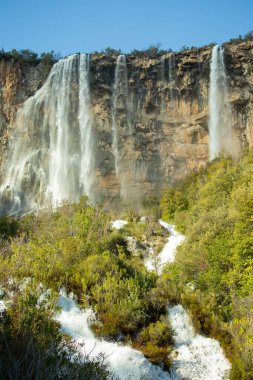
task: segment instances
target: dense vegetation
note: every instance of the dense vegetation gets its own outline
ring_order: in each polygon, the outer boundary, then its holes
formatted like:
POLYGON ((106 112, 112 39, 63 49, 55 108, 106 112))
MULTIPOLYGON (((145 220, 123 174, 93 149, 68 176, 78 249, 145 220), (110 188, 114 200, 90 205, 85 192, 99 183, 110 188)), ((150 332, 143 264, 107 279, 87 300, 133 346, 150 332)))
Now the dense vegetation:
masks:
POLYGON ((76 355, 76 350, 72 342, 64 339, 63 335, 59 333, 59 327, 57 323, 53 318, 56 311, 52 296, 50 296, 51 300, 40 301, 41 292, 45 290, 41 286, 36 286, 35 282, 31 280, 19 288, 18 284, 14 282, 9 286, 12 290, 11 301, 5 314, 0 319, 0 378, 6 380, 50 379, 51 380, 66 379, 66 373, 68 379, 85 379, 104 380, 109 378, 110 374, 103 362, 103 357, 93 360, 87 357, 84 363, 80 356, 76 355), (71 362, 68 357, 72 357, 71 362))
POLYGON ((175 189, 169 189, 165 192, 161 202, 163 218, 169 221, 174 221, 187 237, 186 242, 179 248, 175 263, 166 267, 163 277, 160 281, 168 287, 171 299, 179 300, 191 310, 196 326, 203 332, 209 333, 220 340, 233 365, 231 379, 253 379, 253 226, 253 152, 251 151, 237 162, 227 158, 222 158, 213 163, 206 169, 197 174, 193 175, 175 189))
POLYGON ((238 44, 243 42, 246 41, 253 41, 253 31, 249 31, 251 32, 246 33, 244 36, 240 35, 236 38, 234 38, 230 39, 229 43, 234 43, 238 44))
MULTIPOLYGON (((79 204, 64 205, 55 212, 45 211, 37 215, 29 215, 16 222, 7 217, 0 219, 0 230, 2 234, 0 269, 1 287, 13 292, 17 298, 17 303, 7 309, 7 315, 4 319, 3 336, 10 336, 9 341, 19 341, 23 351, 27 341, 36 346, 45 362, 40 363, 47 369, 48 352, 55 351, 51 349, 51 344, 59 344, 58 329, 52 318, 59 289, 64 286, 68 291, 74 291, 83 307, 90 306, 96 311, 98 318, 93 327, 94 332, 109 339, 121 337, 126 342, 133 342, 134 346, 142 350, 147 357, 156 364, 163 363, 166 367, 170 367, 170 359, 167 355, 171 353, 172 333, 168 320, 163 317, 166 311, 166 297, 158 296, 158 290, 156 286, 157 276, 153 273, 148 273, 144 265, 142 249, 131 252, 128 246, 126 237, 132 234, 138 239, 153 239, 161 234, 161 227, 150 218, 140 224, 138 220, 134 221, 133 213, 128 213, 129 224, 122 231, 112 230, 111 225, 111 215, 100 207, 90 206, 86 198, 82 198, 79 204), (40 311, 36 309, 39 285, 42 284, 53 291, 52 308, 40 311), (26 278, 32 279, 32 284, 27 288, 28 298, 19 289, 26 278), (24 308, 16 307, 21 303, 28 308, 28 312, 24 312, 24 308), (38 324, 38 316, 41 312, 42 328, 38 324)), ((107 372, 101 363, 91 363, 91 368, 98 366, 102 372, 107 372)), ((4 351, 4 341, 1 341, 0 354, 4 351)), ((23 362, 18 353, 13 352, 17 359, 23 362)), ((66 361, 64 356, 59 362, 66 361)), ((31 354, 26 353, 26 359, 31 354)))
POLYGON ((158 252, 164 242, 164 230, 155 221, 159 216, 155 199, 145 205, 155 216, 140 220, 139 215, 130 210, 125 217, 129 222, 121 231, 111 229, 112 215, 101 208, 91 206, 86 198, 82 198, 78 204, 64 205, 55 212, 44 211, 36 215, 29 215, 19 220, 14 220, 8 217, 0 218, 1 250, 0 270, 1 286, 13 301, 0 321, 0 354, 1 360, 0 375, 4 378, 17 378, 17 370, 26 379, 31 372, 31 378, 47 373, 47 379, 60 378, 67 369, 70 378, 86 376, 90 378, 108 378, 109 374, 103 362, 89 362, 82 366, 78 360, 70 363, 65 351, 59 351, 58 347, 67 346, 70 352, 75 349, 59 332, 59 327, 52 317, 56 311, 56 303, 59 289, 63 286, 77 295, 79 303, 84 307, 91 306, 99 317, 92 327, 95 333, 110 339, 120 338, 143 352, 154 364, 163 364, 169 369, 173 340, 173 333, 165 315, 167 302, 181 302, 191 311, 196 328, 203 333, 208 333, 220 341, 233 365, 231 379, 253 379, 253 227, 253 152, 249 151, 237 162, 223 156, 198 173, 192 175, 177 187, 165 190, 161 203, 162 219, 174 222, 187 238, 185 242, 179 249, 174 263, 167 265, 160 279, 153 273, 147 272, 144 264, 145 252, 150 245, 158 252), (37 307, 41 284, 51 290, 50 301, 37 307), (20 287, 26 278, 31 278, 20 292, 20 287), (135 237, 129 244, 128 235, 135 237), (57 362, 57 376, 54 370, 57 362))
MULTIPOLYGON (((55 63, 62 58, 60 52, 57 53, 53 50, 49 52, 43 52, 39 54, 29 49, 20 49, 22 50, 13 49, 9 51, 6 51, 2 48, 0 51, 0 60, 3 59, 7 60, 11 59, 22 64, 28 64, 37 65, 40 63, 51 66, 55 63)), ((172 53, 173 49, 170 48, 166 49, 162 49, 160 43, 155 44, 151 44, 148 48, 142 49, 134 49, 128 54, 136 56, 141 58, 150 57, 156 58, 157 56, 161 56, 165 54, 172 53)), ((250 31, 244 35, 240 35, 236 38, 229 39, 229 43, 238 44, 248 41, 253 41, 253 31, 250 31)), ((100 51, 95 51, 90 54, 103 54, 109 56, 116 56, 124 53, 120 49, 116 49, 111 47, 108 47, 100 51)), ((182 52, 191 50, 192 51, 196 51, 201 48, 206 47, 188 46, 184 45, 179 51, 182 52)), ((205 46, 211 46, 215 45, 215 43, 211 43, 205 46)))
POLYGON ((56 62, 61 58, 59 53, 55 53, 54 51, 46 52, 44 52, 40 54, 34 52, 29 49, 20 49, 22 50, 13 49, 10 51, 6 51, 2 48, 0 51, 0 59, 4 59, 7 60, 12 59, 17 62, 19 62, 23 64, 28 64, 37 65, 40 63, 42 63, 46 65, 52 65, 56 62))

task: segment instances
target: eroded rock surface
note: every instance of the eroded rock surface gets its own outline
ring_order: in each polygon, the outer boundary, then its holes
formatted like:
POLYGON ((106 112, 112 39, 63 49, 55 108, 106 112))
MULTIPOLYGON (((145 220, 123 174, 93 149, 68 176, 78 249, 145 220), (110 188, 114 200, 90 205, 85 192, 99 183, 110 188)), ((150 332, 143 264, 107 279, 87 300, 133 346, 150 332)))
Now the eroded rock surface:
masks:
MULTIPOLYGON (((95 141, 94 145, 95 177, 93 190, 98 200, 106 198, 117 199, 120 195, 126 199, 136 200, 152 194, 159 194, 164 187, 174 184, 193 170, 197 170, 208 162, 208 96, 212 45, 197 50, 166 54, 162 57, 138 57, 130 54, 126 58, 128 93, 118 97, 116 108, 119 157, 120 176, 116 176, 112 137, 113 97, 117 56, 96 54, 91 57, 90 78, 91 109, 93 117, 92 131, 95 141)), ((232 106, 233 124, 241 151, 246 146, 253 146, 253 42, 245 42, 238 44, 225 44, 225 62, 228 80, 229 98, 232 106)), ((50 67, 25 65, 11 60, 0 60, 0 105, 1 159, 3 158, 11 131, 15 126, 15 120, 18 108, 43 85, 48 75, 50 67)))

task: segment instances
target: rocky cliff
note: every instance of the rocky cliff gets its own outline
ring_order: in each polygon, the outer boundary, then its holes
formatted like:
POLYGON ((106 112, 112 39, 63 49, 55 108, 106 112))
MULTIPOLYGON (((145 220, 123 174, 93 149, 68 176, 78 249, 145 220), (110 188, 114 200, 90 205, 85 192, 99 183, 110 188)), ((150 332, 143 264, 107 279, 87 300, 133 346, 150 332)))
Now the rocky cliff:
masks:
POLYGON ((8 142, 12 127, 14 127, 18 109, 22 107, 23 103, 37 91, 44 83, 50 71, 51 66, 47 64, 39 64, 35 66, 19 60, 11 59, 1 59, 0 62, 0 154, 1 152, 0 161, 2 161, 8 142))
MULTIPOLYGON (((203 48, 155 57, 126 55, 126 71, 118 74, 127 82, 118 89, 117 101, 115 101, 115 77, 117 57, 100 54, 92 55, 90 65, 90 97, 92 118, 94 173, 93 191, 98 199, 123 197, 130 199, 137 199, 153 194, 159 194, 162 188, 175 183, 191 171, 199 168, 208 162, 208 122, 209 112, 208 101, 210 70, 212 46, 203 48), (119 175, 116 174, 112 127, 114 123, 117 129, 118 159, 119 175)), ((253 42, 245 42, 238 44, 225 44, 225 63, 228 81, 229 99, 232 106, 233 128, 237 137, 238 151, 253 144, 253 42)), ((15 125, 17 109, 42 86, 48 75, 50 67, 41 65, 34 66, 21 64, 10 60, 1 60, 0 65, 0 113, 1 153, 3 157, 11 130, 15 125)))

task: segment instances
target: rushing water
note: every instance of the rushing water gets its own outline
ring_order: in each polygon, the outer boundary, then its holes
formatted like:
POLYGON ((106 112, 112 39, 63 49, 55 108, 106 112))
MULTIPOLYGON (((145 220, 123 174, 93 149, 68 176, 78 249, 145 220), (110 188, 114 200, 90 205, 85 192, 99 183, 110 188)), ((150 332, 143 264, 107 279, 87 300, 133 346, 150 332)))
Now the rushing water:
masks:
MULTIPOLYGON (((92 310, 88 309, 81 311, 74 300, 62 293, 59 299, 59 305, 62 309, 57 318, 61 325, 63 330, 71 336, 76 344, 77 348, 84 358, 89 354, 89 358, 96 358, 101 353, 105 355, 108 366, 112 373, 117 376, 120 380, 156 380, 160 379, 187 380, 221 380, 225 378, 230 368, 230 364, 225 357, 219 344, 216 340, 205 337, 195 333, 189 316, 182 306, 178 305, 168 308, 168 316, 175 333, 175 349, 173 365, 170 374, 158 367, 153 365, 144 357, 142 353, 122 344, 97 339, 92 332, 89 326, 90 321, 95 318, 92 310)), ((178 233, 173 225, 160 221, 161 224, 170 232, 170 236, 161 253, 163 266, 167 262, 173 262, 177 246, 184 240, 184 236, 178 233)), ((112 223, 112 228, 117 228, 120 223, 126 221, 117 220, 112 223)), ((147 267, 152 271, 154 268, 147 267)))
POLYGON ((61 325, 63 330, 73 338, 79 352, 83 354, 84 358, 89 354, 89 358, 98 358, 100 353, 105 355, 105 362, 108 366, 111 372, 121 380, 167 380, 171 379, 168 373, 153 365, 144 357, 142 353, 129 347, 120 344, 97 339, 92 332, 89 326, 89 324, 94 317, 94 313, 89 309, 84 311, 80 310, 75 301, 67 296, 63 293, 59 299, 59 306, 63 309, 56 318, 61 325))
POLYGON ((165 244, 158 257, 155 257, 155 254, 151 255, 151 257, 146 260, 145 264, 148 270, 153 270, 157 272, 157 274, 161 275, 164 265, 168 262, 173 262, 174 260, 175 253, 178 246, 183 242, 185 237, 181 234, 176 231, 175 226, 167 223, 161 220, 160 219, 160 224, 169 231, 170 235, 165 244))
POLYGON ((1 188, 1 213, 13 214, 50 205, 57 206, 64 200, 75 201, 84 193, 91 195, 92 178, 90 174, 92 163, 92 144, 89 87, 89 55, 75 54, 59 61, 53 67, 45 84, 34 96, 28 99, 18 113, 13 135, 10 142, 9 153, 4 170, 3 184, 1 188))
POLYGON ((178 379, 201 380, 218 380, 226 378, 229 372, 230 364, 224 355, 218 341, 196 334, 193 327, 189 316, 185 310, 181 305, 177 305, 168 309, 169 319, 175 332, 175 350, 177 354, 173 362, 172 373, 172 378, 178 379))
MULTIPOLYGON (((194 329, 189 316, 184 308, 180 305, 176 305, 168 308, 168 317, 175 333, 175 353, 176 353, 171 372, 172 379, 197 380, 223 380, 227 375, 230 368, 230 364, 224 355, 218 341, 200 335, 195 333, 194 329)), ((158 273, 160 273, 162 268, 166 263, 170 263, 174 261, 177 247, 184 241, 184 236, 176 231, 175 226, 160 220, 160 224, 170 232, 168 240, 160 254, 160 261, 158 267, 158 273)), ((150 263, 146 263, 148 269, 154 270, 154 267, 150 267, 150 263)))
POLYGON ((112 119, 112 137, 113 141, 112 145, 115 162, 115 167, 116 175, 120 177, 120 162, 121 158, 120 153, 120 132, 121 126, 119 123, 119 117, 125 112, 125 118, 127 123, 128 101, 128 82, 127 78, 126 55, 119 55, 117 59, 113 91, 113 96, 112 119))
POLYGON ((224 58, 224 48, 217 45, 213 47, 210 68, 210 78, 209 101, 209 136, 210 140, 209 145, 209 156, 211 160, 217 157, 221 152, 233 155, 235 153, 234 138, 234 132, 232 126, 232 113, 228 95, 227 79, 224 58))
POLYGON ((167 57, 163 56, 161 58, 161 112, 163 112, 166 110, 165 97, 165 91, 167 82, 166 77, 166 58, 167 57))
POLYGON ((90 69, 90 56, 86 54, 82 54, 80 57, 79 74, 79 112, 78 119, 79 117, 80 139, 81 160, 80 164, 79 181, 82 187, 82 193, 87 194, 91 199, 92 197, 93 171, 93 167, 94 151, 92 135, 92 116, 90 108, 90 87, 89 83, 90 69))
POLYGON ((175 80, 175 56, 172 52, 169 57, 169 71, 168 75, 169 79, 169 84, 170 102, 170 109, 173 110, 174 108, 175 98, 174 94, 175 80))

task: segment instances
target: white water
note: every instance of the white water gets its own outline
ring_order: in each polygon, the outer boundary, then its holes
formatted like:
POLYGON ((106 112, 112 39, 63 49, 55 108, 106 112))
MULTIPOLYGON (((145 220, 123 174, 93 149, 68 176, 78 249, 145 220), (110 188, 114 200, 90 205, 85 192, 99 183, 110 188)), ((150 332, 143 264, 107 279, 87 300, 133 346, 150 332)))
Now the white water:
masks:
POLYGON ((3 298, 4 294, 4 290, 0 288, 0 319, 2 317, 6 309, 6 304, 1 298, 3 298))
POLYGON ((128 224, 128 222, 124 220, 114 220, 116 221, 112 221, 111 224, 112 228, 119 230, 123 228, 124 226, 128 224))
MULTIPOLYGON (((200 335, 195 333, 194 329, 189 316, 184 308, 180 305, 176 305, 168 308, 168 317, 175 333, 175 357, 172 368, 171 375, 173 379, 196 380, 221 380, 225 378, 228 373, 230 368, 230 364, 224 355, 218 341, 200 335)), ((175 230, 175 226, 160 220, 160 224, 170 232, 169 238, 162 251, 160 252, 158 266, 155 268, 150 261, 145 262, 148 270, 156 270, 160 275, 164 264, 174 262, 177 247, 184 241, 185 237, 175 230)))
POLYGON ((53 67, 46 82, 41 89, 24 103, 18 114, 16 123, 13 127, 14 132, 11 137, 8 158, 5 165, 3 183, 1 187, 1 212, 12 214, 51 205, 55 208, 65 200, 76 201, 82 193, 91 194, 90 190, 92 182, 91 173, 92 140, 89 89, 89 56, 75 54, 59 61, 53 67))
POLYGON ((189 317, 187 313, 181 305, 177 305, 168 309, 170 322, 176 334, 175 337, 175 348, 177 355, 173 362, 172 375, 175 379, 204 380, 219 380, 227 378, 230 368, 230 364, 224 356, 223 352, 219 344, 216 340, 205 337, 195 333, 189 317))
POLYGON ((117 59, 113 91, 113 96, 112 119, 112 147, 115 160, 115 168, 116 176, 120 176, 121 169, 120 166, 121 157, 120 154, 120 132, 121 126, 119 125, 119 121, 118 117, 122 112, 126 112, 126 118, 127 120, 128 100, 128 81, 127 77, 126 56, 124 55, 119 55, 117 59))
POLYGON ((91 358, 98 358, 100 354, 104 354, 106 358, 104 363, 108 364, 109 370, 121 380, 167 380, 171 379, 168 373, 164 372, 160 368, 153 365, 144 357, 142 353, 128 346, 120 345, 120 344, 97 339, 92 332, 89 326, 89 322, 94 319, 94 313, 89 308, 84 311, 80 310, 73 299, 69 298, 63 293, 59 299, 59 305, 63 310, 55 317, 62 326, 62 330, 69 334, 73 339, 79 352, 83 354, 84 360, 87 355, 91 358))
POLYGON ((167 223, 161 220, 160 219, 160 224, 169 231, 170 235, 168 239, 167 237, 167 242, 164 246, 162 250, 159 255, 160 261, 160 267, 158 273, 159 274, 161 274, 162 270, 162 269, 167 262, 173 262, 174 260, 175 255, 177 247, 184 241, 185 237, 181 234, 176 231, 175 226, 167 223))
POLYGON ((232 113, 228 95, 227 79, 224 60, 224 48, 217 45, 213 47, 210 68, 210 78, 209 101, 209 156, 210 160, 214 159, 221 153, 226 153, 231 155, 235 154, 235 149, 234 134, 232 126, 232 113))
POLYGON ((175 255, 177 247, 184 241, 185 237, 176 231, 175 226, 160 220, 159 223, 165 228, 169 231, 170 235, 167 239, 167 241, 160 253, 158 257, 152 251, 150 257, 146 260, 145 265, 148 271, 155 271, 159 276, 160 274, 161 276, 164 265, 169 262, 173 262, 174 260, 175 255))
POLYGON ((79 116, 78 114, 80 133, 80 142, 81 156, 80 169, 79 180, 82 187, 82 192, 92 198, 92 192, 91 190, 93 182, 93 164, 94 148, 93 144, 91 126, 92 128, 92 116, 90 106, 90 88, 89 84, 90 64, 90 56, 83 54, 80 56, 79 77, 79 116))
MULTIPOLYGON (((62 293, 59 299, 59 305, 62 309, 56 318, 61 325, 62 329, 72 337, 78 350, 84 357, 97 358, 101 353, 105 355, 108 366, 111 372, 121 380, 149 380, 168 379, 178 380, 182 379, 187 380, 221 380, 225 378, 230 368, 230 364, 225 357, 219 344, 216 340, 204 337, 195 333, 190 319, 187 313, 181 305, 178 305, 168 308, 168 316, 175 333, 175 349, 173 365, 170 374, 155 366, 148 362, 141 352, 135 350, 130 347, 115 343, 97 339, 90 329, 89 324, 95 317, 93 311, 89 309, 83 311, 79 308, 74 300, 62 293)), ((174 226, 162 221, 158 222, 171 232, 166 251, 167 257, 167 261, 164 253, 163 263, 173 261, 177 246, 182 243, 184 237, 177 233, 174 226)), ((126 221, 117 220, 116 226, 122 222, 126 221)))
POLYGON ((169 57, 169 84, 170 102, 170 109, 172 110, 174 109, 174 105, 175 99, 174 92, 173 88, 175 87, 175 72, 174 74, 175 68, 175 56, 172 52, 169 57))
POLYGON ((166 79, 166 58, 167 57, 163 56, 161 58, 161 111, 165 111, 166 107, 165 102, 165 97, 166 79))

